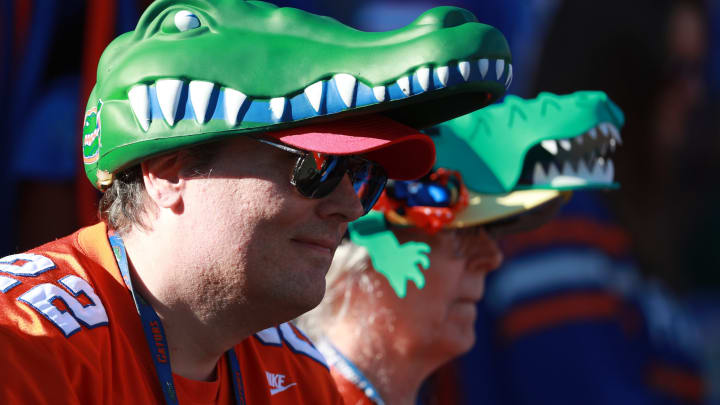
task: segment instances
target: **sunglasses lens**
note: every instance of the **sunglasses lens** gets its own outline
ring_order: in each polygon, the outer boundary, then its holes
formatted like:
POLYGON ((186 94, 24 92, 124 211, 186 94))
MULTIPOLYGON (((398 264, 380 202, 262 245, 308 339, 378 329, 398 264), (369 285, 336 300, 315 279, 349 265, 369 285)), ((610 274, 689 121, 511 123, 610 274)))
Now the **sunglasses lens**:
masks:
POLYGON ((362 161, 351 170, 351 178, 353 186, 363 205, 364 213, 367 213, 374 205, 384 189, 387 182, 387 176, 381 167, 368 161, 362 161))
POLYGON ((313 155, 309 154, 299 158, 296 163, 291 182, 304 197, 313 198, 322 198, 328 195, 339 183, 346 171, 341 169, 342 163, 339 157, 334 156, 330 156, 319 162, 313 155))
POLYGON ((309 198, 323 198, 332 192, 338 185, 345 175, 349 173, 355 191, 360 199, 365 213, 369 211, 378 199, 384 188, 387 180, 387 176, 381 167, 367 160, 346 156, 325 156, 320 160, 314 156, 309 154, 298 159, 291 182, 302 195, 309 198))

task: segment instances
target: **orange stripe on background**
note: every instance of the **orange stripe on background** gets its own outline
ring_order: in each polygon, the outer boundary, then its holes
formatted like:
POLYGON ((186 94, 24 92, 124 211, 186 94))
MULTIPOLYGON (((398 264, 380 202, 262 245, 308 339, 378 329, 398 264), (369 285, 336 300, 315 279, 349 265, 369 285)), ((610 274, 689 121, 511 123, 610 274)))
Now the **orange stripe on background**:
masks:
POLYGON ((535 301, 516 308, 501 320, 501 333, 507 340, 513 340, 530 333, 564 323, 588 319, 612 318, 618 315, 621 309, 621 302, 619 298, 606 292, 582 293, 572 293, 557 297, 546 298, 539 302, 535 301))
POLYGON ((13 17, 14 25, 14 37, 13 41, 14 51, 14 60, 19 61, 23 59, 19 56, 25 51, 25 46, 27 42, 27 38, 30 28, 32 18, 33 0, 16 0, 14 6, 14 13, 13 17))
POLYGON ((427 398, 424 398, 426 403, 430 405, 457 404, 467 403, 462 395, 460 370, 458 369, 459 365, 456 361, 452 361, 437 369, 429 378, 431 385, 427 398))
POLYGON ((560 244, 585 245, 597 247, 613 256, 622 256, 628 253, 630 248, 630 238, 623 229, 615 225, 609 225, 589 220, 585 218, 558 218, 539 228, 529 231, 510 235, 502 239, 502 246, 506 259, 534 248, 540 248, 560 244))
MULTIPOLYGON (((102 52, 115 36, 116 22, 116 0, 105 0, 103 1, 91 1, 87 3, 82 74, 83 79, 79 114, 80 122, 77 127, 78 155, 82 152, 81 143, 81 129, 83 124, 86 103, 95 83, 97 66, 102 52)), ((79 165, 75 184, 77 203, 77 216, 80 226, 86 226, 98 222, 97 213, 98 194, 86 178, 83 165, 79 165)))
POLYGON ((705 392, 704 382, 700 376, 687 370, 681 369, 675 366, 659 363, 653 363, 648 370, 648 384, 659 391, 671 396, 682 399, 685 402, 701 404, 704 400, 705 392))

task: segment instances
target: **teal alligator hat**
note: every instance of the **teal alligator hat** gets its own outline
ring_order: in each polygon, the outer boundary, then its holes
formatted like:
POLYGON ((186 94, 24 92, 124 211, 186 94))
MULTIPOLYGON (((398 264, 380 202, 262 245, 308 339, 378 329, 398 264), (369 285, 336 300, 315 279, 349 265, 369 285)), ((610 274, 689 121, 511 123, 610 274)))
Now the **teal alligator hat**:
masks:
POLYGON ((625 122, 623 112, 601 91, 581 91, 567 95, 541 93, 537 98, 525 100, 515 96, 506 96, 505 101, 428 129, 438 151, 434 172, 419 180, 391 182, 379 200, 374 212, 350 224, 350 237, 353 242, 367 248, 375 269, 386 276, 399 296, 405 296, 408 280, 413 280, 419 289, 425 284, 421 269, 429 267, 429 245, 418 242, 400 245, 388 225, 417 227, 431 233, 446 228, 458 228, 491 224, 527 213, 566 199, 573 190, 592 188, 615 188, 613 154, 622 141, 620 130, 625 122))

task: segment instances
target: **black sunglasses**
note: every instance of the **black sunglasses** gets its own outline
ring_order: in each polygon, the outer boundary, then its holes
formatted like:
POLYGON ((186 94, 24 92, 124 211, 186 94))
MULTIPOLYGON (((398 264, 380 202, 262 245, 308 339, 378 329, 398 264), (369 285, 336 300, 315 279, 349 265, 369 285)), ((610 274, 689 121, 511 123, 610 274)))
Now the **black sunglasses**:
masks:
POLYGON ((363 215, 368 213, 374 205, 384 189, 388 179, 384 169, 379 164, 355 155, 341 155, 321 154, 298 149, 261 137, 249 136, 260 142, 299 156, 291 175, 290 182, 298 191, 301 195, 308 198, 319 199, 329 195, 337 186, 347 173, 364 209, 363 215))

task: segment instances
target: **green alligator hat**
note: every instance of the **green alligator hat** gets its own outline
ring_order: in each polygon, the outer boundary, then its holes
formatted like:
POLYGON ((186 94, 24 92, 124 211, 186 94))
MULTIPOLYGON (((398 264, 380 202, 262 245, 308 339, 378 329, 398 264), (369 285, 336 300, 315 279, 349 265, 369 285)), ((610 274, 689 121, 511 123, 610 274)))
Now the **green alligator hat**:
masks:
POLYGON ((334 20, 291 8, 282 8, 260 1, 226 0, 157 0, 143 13, 135 30, 120 36, 108 46, 100 60, 96 84, 88 102, 83 133, 83 157, 87 176, 95 186, 102 189, 111 183, 113 174, 152 155, 236 135, 280 130, 352 116, 381 114, 414 129, 427 127, 485 106, 502 96, 512 79, 511 58, 506 40, 496 28, 479 23, 470 12, 456 7, 440 7, 429 10, 404 28, 388 32, 361 32, 334 20))
MULTIPOLYGON (((624 113, 601 91, 581 91, 567 95, 541 93, 537 98, 525 100, 515 96, 506 96, 505 101, 428 129, 435 143, 437 154, 436 169, 458 171, 468 192, 467 206, 446 221, 443 227, 452 228, 485 225, 529 212, 559 199, 569 198, 570 191, 587 188, 614 188, 614 170, 611 155, 622 141, 619 130, 624 124, 624 113)), ((405 297, 408 279, 414 281, 418 288, 424 287, 424 277, 420 268, 428 269, 430 248, 426 243, 412 242, 401 245, 388 228, 388 223, 405 226, 418 226, 400 213, 386 209, 385 212, 374 211, 349 225, 351 241, 367 248, 375 269, 387 277, 399 297, 405 297)), ((390 186, 384 194, 393 193, 390 186)), ((413 182, 405 182, 413 190, 413 182)))
POLYGON ((460 171, 470 194, 470 205, 457 216, 450 226, 459 227, 483 224, 521 213, 555 199, 564 191, 594 188, 616 188, 612 155, 622 141, 620 130, 624 124, 624 113, 603 91, 579 91, 565 96, 544 92, 533 99, 525 99, 515 96, 507 96, 503 102, 433 127, 428 132, 438 134, 432 138, 436 143, 437 159, 435 166, 460 171))

